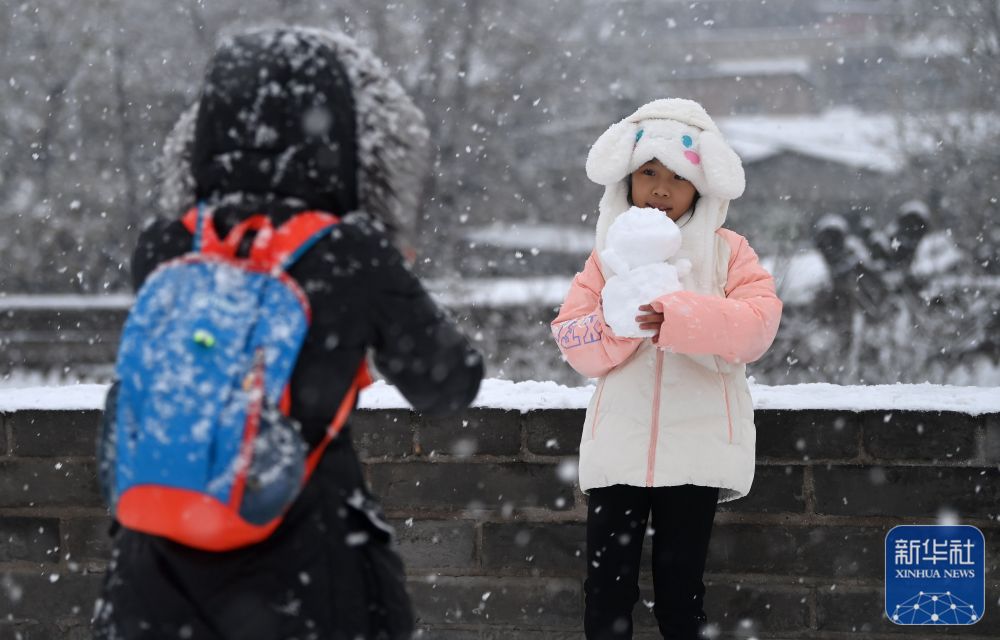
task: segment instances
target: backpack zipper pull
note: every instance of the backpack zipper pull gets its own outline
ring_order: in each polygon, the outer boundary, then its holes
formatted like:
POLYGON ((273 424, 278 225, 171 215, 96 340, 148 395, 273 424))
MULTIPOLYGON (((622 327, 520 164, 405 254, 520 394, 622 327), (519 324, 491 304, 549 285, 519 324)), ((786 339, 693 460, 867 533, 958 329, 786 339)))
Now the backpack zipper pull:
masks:
POLYGON ((207 348, 211 348, 215 346, 216 340, 214 336, 209 331, 202 329, 197 329, 193 335, 193 341, 200 346, 207 348))

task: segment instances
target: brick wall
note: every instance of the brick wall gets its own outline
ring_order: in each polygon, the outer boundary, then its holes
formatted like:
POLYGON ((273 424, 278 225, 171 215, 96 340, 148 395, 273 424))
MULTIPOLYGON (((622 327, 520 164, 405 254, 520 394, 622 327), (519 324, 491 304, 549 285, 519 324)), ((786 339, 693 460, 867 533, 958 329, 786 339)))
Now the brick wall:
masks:
MULTIPOLYGON (((758 410, 758 469, 751 496, 719 507, 706 575, 708 613, 725 638, 932 638, 942 634, 894 625, 883 616, 883 536, 896 524, 934 523, 942 509, 956 514, 960 522, 981 527, 987 539, 987 610, 980 624, 950 630, 970 640, 1000 637, 1000 414, 974 417, 959 413, 796 411, 758 410)), ((574 458, 583 411, 562 409, 527 413, 479 408, 457 418, 431 420, 404 410, 359 412, 355 419, 355 441, 365 457, 370 480, 397 529, 399 546, 411 576, 410 588, 425 637, 449 640, 479 639, 556 640, 581 637, 585 499, 575 487, 560 480, 559 465, 574 458)), ((108 551, 104 534, 106 520, 94 481, 93 438, 99 413, 76 411, 22 411, 3 415, 0 433, 0 639, 86 638, 86 623, 108 551)), ((635 609, 640 638, 657 638, 652 614, 641 604, 635 609)), ((644 600, 653 601, 648 572, 644 574, 644 600)))

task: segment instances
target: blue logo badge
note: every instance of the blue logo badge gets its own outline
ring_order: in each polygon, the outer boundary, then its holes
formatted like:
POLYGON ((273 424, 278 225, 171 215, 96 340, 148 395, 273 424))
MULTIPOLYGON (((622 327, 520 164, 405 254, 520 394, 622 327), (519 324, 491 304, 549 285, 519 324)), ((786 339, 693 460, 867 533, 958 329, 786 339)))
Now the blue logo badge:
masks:
POLYGON ((972 625, 983 618, 985 604, 985 537, 978 528, 968 525, 899 525, 888 532, 885 542, 885 610, 890 620, 900 625, 972 625))

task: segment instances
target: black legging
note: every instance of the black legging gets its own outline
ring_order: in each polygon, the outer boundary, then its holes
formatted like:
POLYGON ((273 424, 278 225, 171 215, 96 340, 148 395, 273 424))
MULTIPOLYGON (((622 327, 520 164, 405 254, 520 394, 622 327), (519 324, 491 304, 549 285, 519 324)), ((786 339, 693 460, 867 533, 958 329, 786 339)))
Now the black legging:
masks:
POLYGON ((587 640, 617 640, 633 638, 632 610, 640 595, 638 584, 642 546, 649 515, 652 511, 653 547, 652 557, 655 604, 653 609, 661 634, 667 640, 696 640, 707 619, 703 609, 705 587, 702 581, 719 488, 690 485, 651 488, 620 485, 593 489, 589 493, 587 533, 587 562, 585 630, 587 640))

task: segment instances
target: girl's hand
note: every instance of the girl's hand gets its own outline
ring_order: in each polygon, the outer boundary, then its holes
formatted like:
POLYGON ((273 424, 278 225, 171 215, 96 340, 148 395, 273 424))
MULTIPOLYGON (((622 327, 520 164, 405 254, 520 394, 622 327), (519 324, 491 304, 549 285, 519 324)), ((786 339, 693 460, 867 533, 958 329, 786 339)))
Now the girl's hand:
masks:
POLYGON ((664 314, 655 312, 651 305, 647 304, 639 307, 640 315, 636 316, 635 320, 639 323, 640 330, 653 330, 657 333, 651 338, 654 343, 658 341, 660 329, 664 320, 664 314))

